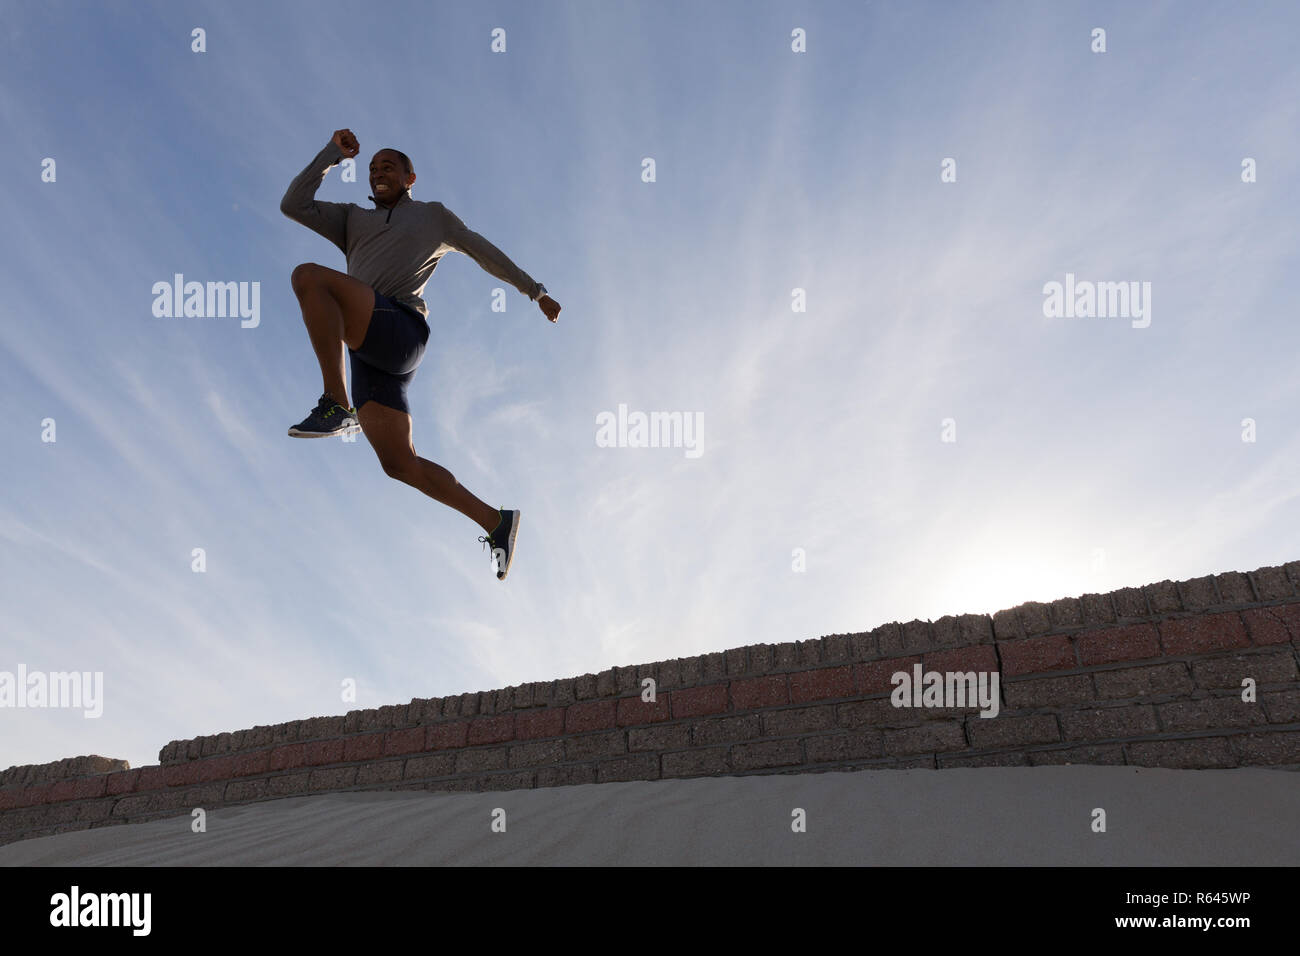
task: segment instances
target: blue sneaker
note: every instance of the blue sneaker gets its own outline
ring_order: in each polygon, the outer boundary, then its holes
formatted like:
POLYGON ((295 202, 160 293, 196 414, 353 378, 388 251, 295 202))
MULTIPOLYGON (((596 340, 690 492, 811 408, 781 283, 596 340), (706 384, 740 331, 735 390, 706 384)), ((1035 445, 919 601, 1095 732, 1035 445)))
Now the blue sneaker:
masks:
POLYGON ((353 435, 361 430, 355 409, 345 409, 327 394, 323 394, 312 412, 301 422, 289 428, 288 435, 292 437, 308 438, 353 435))
POLYGON ((497 527, 489 536, 479 536, 478 540, 491 548, 494 566, 499 580, 505 580, 513 558, 521 511, 498 509, 501 517, 497 527))

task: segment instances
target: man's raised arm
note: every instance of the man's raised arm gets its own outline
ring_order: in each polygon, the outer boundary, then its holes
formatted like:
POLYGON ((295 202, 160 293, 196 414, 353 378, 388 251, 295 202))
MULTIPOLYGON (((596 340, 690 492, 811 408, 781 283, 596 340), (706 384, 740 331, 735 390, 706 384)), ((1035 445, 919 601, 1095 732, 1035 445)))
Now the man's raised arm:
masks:
POLYGON ((346 226, 349 204, 318 201, 314 198, 328 170, 341 161, 345 154, 338 142, 338 132, 334 139, 322 149, 306 168, 291 182, 280 204, 281 211, 291 219, 320 234, 346 253, 346 226))

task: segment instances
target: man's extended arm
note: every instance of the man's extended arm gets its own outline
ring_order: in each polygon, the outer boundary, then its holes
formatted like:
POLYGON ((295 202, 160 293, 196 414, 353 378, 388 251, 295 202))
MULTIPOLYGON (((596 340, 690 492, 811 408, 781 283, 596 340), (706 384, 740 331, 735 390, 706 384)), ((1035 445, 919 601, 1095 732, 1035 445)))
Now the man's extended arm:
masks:
POLYGON ((346 254, 346 226, 349 204, 334 203, 315 200, 315 195, 329 169, 340 162, 344 154, 335 142, 331 141, 291 183, 280 204, 280 209, 286 216, 318 233, 333 243, 346 254))
POLYGON ((498 248, 479 234, 468 229, 462 220, 440 203, 436 203, 443 218, 445 241, 447 245, 473 259, 483 270, 509 284, 532 300, 536 300, 541 292, 541 284, 535 281, 498 248))

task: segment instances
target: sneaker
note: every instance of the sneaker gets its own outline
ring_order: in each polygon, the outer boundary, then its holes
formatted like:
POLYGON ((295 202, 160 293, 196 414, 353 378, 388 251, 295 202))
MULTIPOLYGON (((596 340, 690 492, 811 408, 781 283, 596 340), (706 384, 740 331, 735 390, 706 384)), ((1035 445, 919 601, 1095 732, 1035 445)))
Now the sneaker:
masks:
POLYGON ((290 437, 310 438, 349 435, 361 431, 354 407, 345 409, 326 394, 323 394, 312 412, 301 422, 287 430, 290 437))
POLYGON ((513 557, 520 516, 520 511, 516 510, 507 511, 503 509, 498 509, 502 519, 491 535, 478 537, 478 540, 491 548, 494 566, 499 580, 504 580, 509 570, 513 557))

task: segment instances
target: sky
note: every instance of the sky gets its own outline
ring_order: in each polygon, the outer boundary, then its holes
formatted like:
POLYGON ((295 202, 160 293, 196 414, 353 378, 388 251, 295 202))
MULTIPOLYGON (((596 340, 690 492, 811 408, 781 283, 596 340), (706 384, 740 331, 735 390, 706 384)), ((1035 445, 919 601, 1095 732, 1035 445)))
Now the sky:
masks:
MULTIPOLYGON (((99 717, 73 707, 0 707, 0 767, 93 753, 151 765, 167 741, 765 643, 779 643, 1300 559, 1300 389, 1297 385, 1297 8, 1293 3, 393 2, 77 3, 9 0, 0 30, 0 213, 0 367, 9 403, 0 423, 0 672, 103 674, 99 717), (522 511, 516 558, 507 581, 497 581, 472 521, 384 474, 367 442, 288 438, 323 390, 289 275, 304 261, 346 271, 343 253, 278 210, 288 183, 342 127, 356 133, 364 160, 390 146, 412 157, 417 201, 440 201, 548 288, 563 310, 553 326, 534 304, 488 274, 450 251, 424 288, 432 335, 410 390, 415 447, 489 504, 522 511), (258 318, 154 315, 154 285, 175 276, 258 288, 258 318), (677 412, 699 430, 664 447, 637 447, 635 431, 603 441, 597 424, 623 413, 677 412), (1128 308, 1051 311, 1050 283, 1126 283, 1128 308)), ((370 208, 368 187, 333 168, 316 196, 370 208)))

